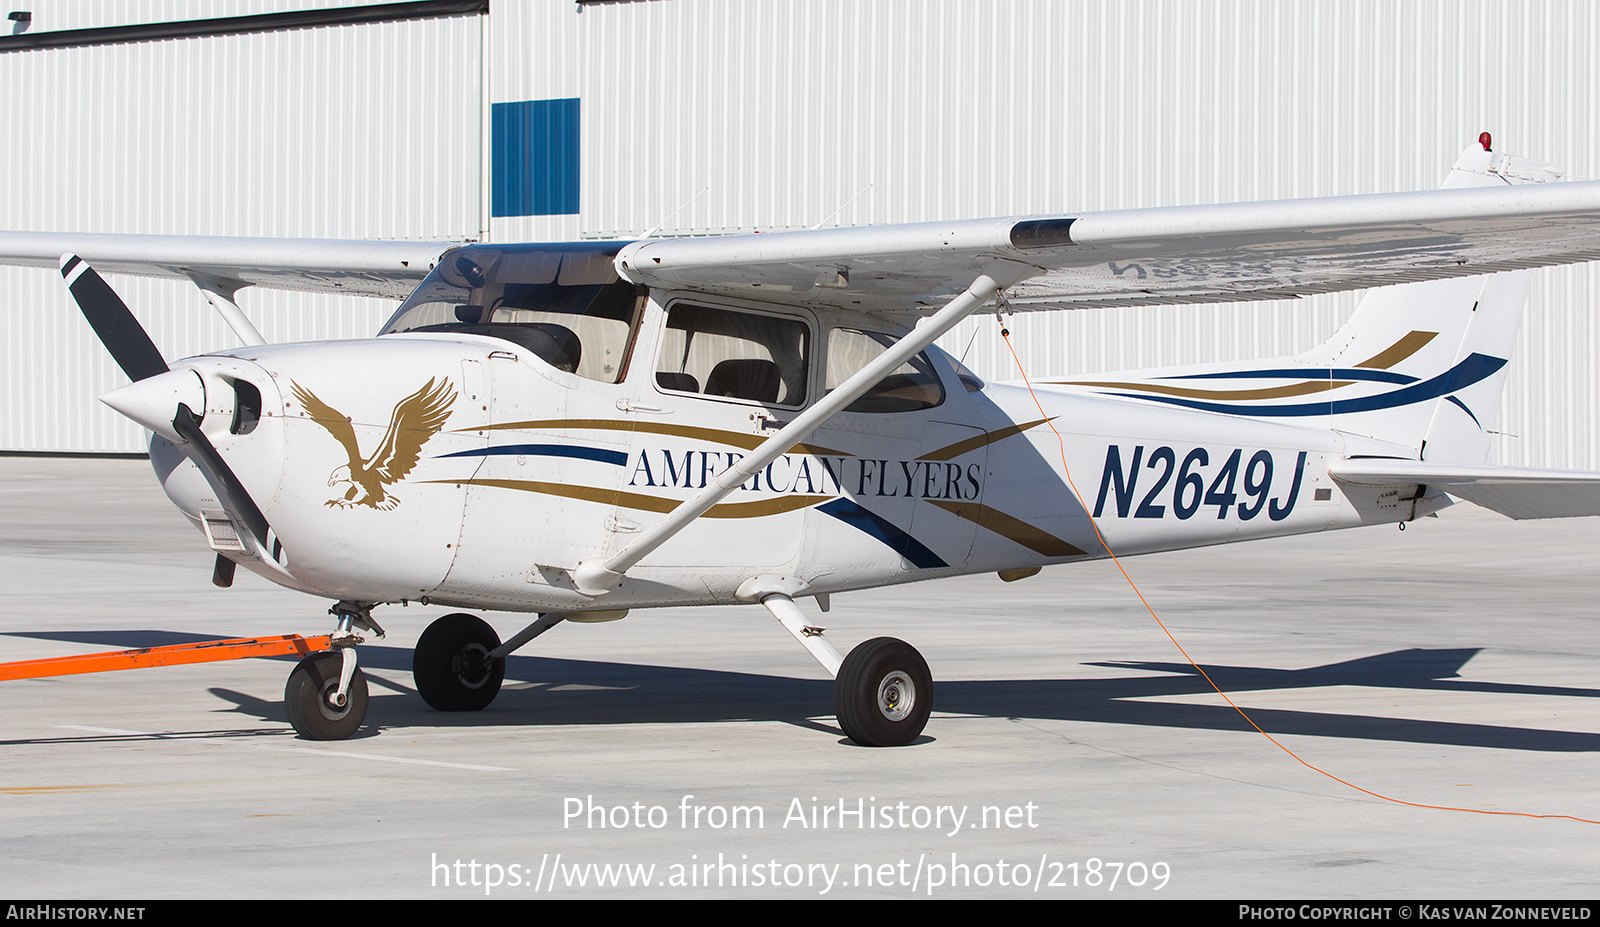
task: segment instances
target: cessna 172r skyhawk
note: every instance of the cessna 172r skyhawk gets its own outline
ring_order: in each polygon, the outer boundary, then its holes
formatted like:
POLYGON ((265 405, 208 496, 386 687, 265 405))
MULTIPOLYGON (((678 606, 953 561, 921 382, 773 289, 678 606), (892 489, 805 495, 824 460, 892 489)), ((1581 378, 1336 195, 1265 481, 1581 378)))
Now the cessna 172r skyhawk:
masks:
POLYGON ((285 708, 306 738, 346 738, 363 723, 367 690, 354 654, 378 604, 410 601, 539 615, 506 643, 479 617, 451 613, 423 632, 413 655, 416 689, 437 710, 481 710, 498 694, 506 655, 561 621, 603 621, 642 607, 760 602, 833 674, 837 720, 862 745, 905 745, 920 735, 931 709, 931 674, 916 649, 891 637, 869 640, 841 656, 793 601, 871 587, 985 571, 1019 579, 1051 564, 1414 519, 1463 498, 1517 518, 1600 514, 1600 476, 1484 465, 1531 267, 1600 259, 1600 183, 1562 183, 1548 166, 1491 152, 1486 137, 1460 158, 1441 191, 678 240, 474 245, 0 233, 0 262, 58 267, 100 338, 133 382, 102 399, 151 431, 150 458, 166 492, 217 552, 216 582, 227 586, 237 564, 289 588, 336 600, 336 650, 307 657, 289 677, 285 708), (932 343, 961 319, 994 303, 1020 311, 1270 299, 1371 287, 1346 327, 1305 355, 1034 384, 983 383, 932 343), (231 300, 249 285, 407 298, 375 339, 268 346, 231 300), (192 279, 226 318, 245 346, 168 363, 92 266, 102 271, 192 279))

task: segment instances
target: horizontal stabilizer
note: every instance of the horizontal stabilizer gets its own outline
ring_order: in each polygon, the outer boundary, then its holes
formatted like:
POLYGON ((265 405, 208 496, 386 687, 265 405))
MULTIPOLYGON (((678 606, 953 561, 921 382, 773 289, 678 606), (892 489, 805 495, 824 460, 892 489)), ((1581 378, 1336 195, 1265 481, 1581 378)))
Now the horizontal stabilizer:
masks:
POLYGON ((1441 490, 1514 519, 1533 519, 1600 515, 1600 472, 1551 470, 1480 465, 1456 465, 1390 458, 1353 458, 1334 462, 1329 468, 1329 474, 1341 482, 1364 485, 1423 485, 1441 490))

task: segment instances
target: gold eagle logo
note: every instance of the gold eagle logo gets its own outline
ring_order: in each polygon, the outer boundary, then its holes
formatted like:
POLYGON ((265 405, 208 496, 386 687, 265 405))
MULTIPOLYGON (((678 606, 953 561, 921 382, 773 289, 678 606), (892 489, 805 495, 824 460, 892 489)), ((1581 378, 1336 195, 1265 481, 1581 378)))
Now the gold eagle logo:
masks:
POLYGON ((441 429, 457 396, 450 381, 433 378, 417 391, 399 402, 393 410, 388 428, 378 448, 363 460, 350 419, 295 382, 291 382, 293 394, 311 418, 343 446, 348 456, 348 463, 333 469, 328 481, 329 486, 348 486, 342 498, 330 499, 324 504, 344 508, 362 505, 385 511, 394 509, 400 501, 384 489, 404 478, 417 464, 424 444, 441 429))

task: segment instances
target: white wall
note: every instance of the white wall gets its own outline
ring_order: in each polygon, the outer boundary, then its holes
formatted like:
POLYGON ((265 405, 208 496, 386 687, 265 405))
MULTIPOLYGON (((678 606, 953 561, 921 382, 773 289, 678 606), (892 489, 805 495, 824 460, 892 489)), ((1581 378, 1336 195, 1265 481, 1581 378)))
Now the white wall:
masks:
MULTIPOLYGON (((0 53, 0 125, 8 126, 0 154, 0 174, 9 188, 0 200, 0 229, 290 237, 460 239, 479 236, 482 130, 477 106, 482 16, 0 53)), ((125 381, 71 303, 57 273, 0 267, 0 449, 143 451, 146 441, 138 427, 94 399, 125 381)), ((370 337, 394 309, 392 301, 242 290, 237 301, 270 341, 370 337)), ((169 359, 237 343, 198 291, 186 284, 121 277, 112 281, 169 359)))
MULTIPOLYGON (((636 234, 660 221, 706 185, 711 188, 662 231, 698 233, 890 222, 1410 190, 1436 186, 1459 152, 1488 129, 1501 150, 1560 164, 1577 177, 1600 177, 1600 9, 1588 2, 1173 0, 817 0, 783 3, 682 0, 599 5, 574 13, 582 49, 585 140, 584 233, 595 236, 636 234), (829 221, 827 217, 870 183, 870 190, 829 221)), ((1337 328, 1358 297, 1345 294, 1296 302, 1028 315, 1012 325, 1026 367, 1033 376, 1293 353, 1310 347, 1337 328)), ((1498 455, 1505 463, 1600 468, 1600 327, 1590 321, 1600 275, 1586 267, 1540 272, 1510 379, 1498 455)), ((943 342, 984 377, 1017 377, 991 317, 970 321, 943 342)))
MULTIPOLYGON (((590 4, 559 0, 494 0, 486 40, 480 16, 0 55, 1 174, 12 187, 0 202, 0 227, 238 234, 474 238, 484 222, 487 103, 574 97, 582 99, 581 214, 492 220, 495 241, 638 235, 709 186, 662 231, 689 234, 1389 191, 1431 187, 1481 130, 1494 132, 1497 149, 1562 164, 1576 177, 1599 177, 1600 9, 1587 0, 1210 0, 667 0, 590 4)), ((1351 293, 1292 303, 1031 314, 1011 326, 1032 376, 1296 352, 1327 336, 1355 304, 1351 293)), ((90 398, 119 382, 47 272, 0 271, 2 448, 137 448, 137 433, 90 398)), ((1506 463, 1600 469, 1600 327, 1589 321, 1600 275, 1588 267, 1540 272, 1510 378, 1498 455, 1506 463)), ((351 337, 371 332, 389 306, 245 292, 240 300, 271 338, 351 337)), ((194 352, 229 340, 196 292, 141 283, 128 288, 165 351, 194 352)), ((125 1, 105 6, 128 22, 297 8, 296 3, 125 1)), ((945 341, 984 377, 1015 376, 991 317, 970 322, 945 341)), ((74 4, 36 3, 36 30, 74 4)))

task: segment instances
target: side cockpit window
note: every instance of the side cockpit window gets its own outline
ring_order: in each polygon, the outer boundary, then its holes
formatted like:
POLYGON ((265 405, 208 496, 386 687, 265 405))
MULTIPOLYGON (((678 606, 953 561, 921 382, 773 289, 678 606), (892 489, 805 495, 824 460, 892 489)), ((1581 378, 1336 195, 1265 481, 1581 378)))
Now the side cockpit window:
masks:
POLYGON ((795 407, 805 402, 808 364, 809 327, 800 320, 680 303, 670 308, 656 371, 656 384, 664 390, 795 407))
MULTIPOLYGON (((870 388, 844 411, 851 412, 880 413, 906 412, 935 407, 942 403, 945 395, 942 383, 925 353, 919 353, 870 388)), ((886 334, 836 327, 829 331, 826 388, 829 392, 842 384, 849 376, 867 365, 895 343, 895 339, 886 334)))
POLYGON ((556 369, 609 384, 621 380, 646 300, 646 290, 619 278, 613 265, 617 244, 552 246, 544 245, 472 246, 450 251, 385 326, 379 335, 412 332, 457 333, 495 337, 522 347, 556 369))

